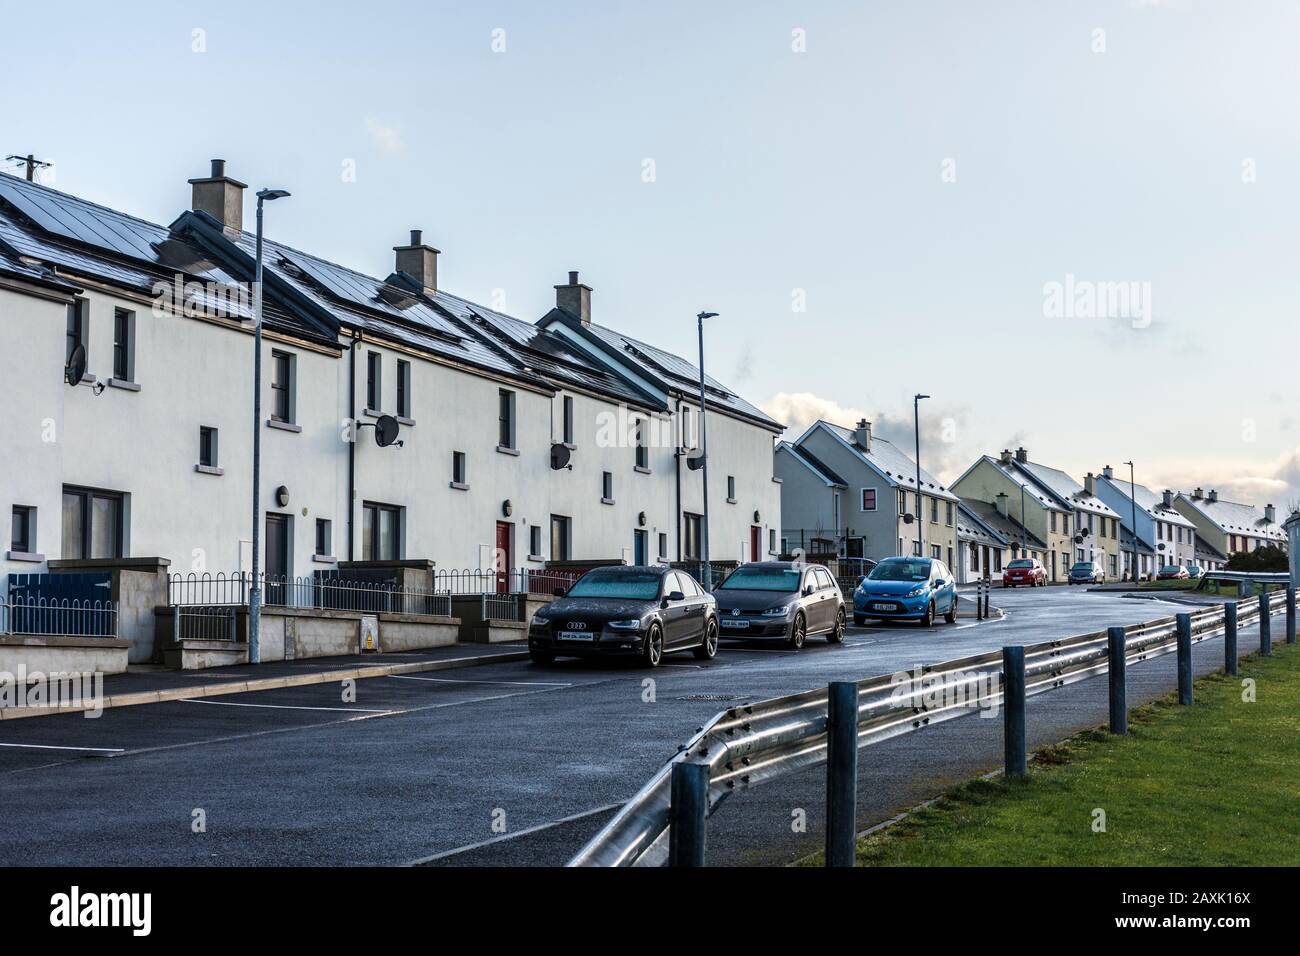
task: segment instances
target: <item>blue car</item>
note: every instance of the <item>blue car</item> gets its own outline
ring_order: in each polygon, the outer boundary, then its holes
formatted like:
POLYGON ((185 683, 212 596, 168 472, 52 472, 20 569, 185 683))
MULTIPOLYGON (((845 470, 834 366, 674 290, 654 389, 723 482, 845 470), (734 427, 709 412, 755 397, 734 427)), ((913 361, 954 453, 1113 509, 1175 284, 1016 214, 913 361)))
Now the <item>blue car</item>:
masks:
POLYGON ((869 618, 914 620, 927 627, 932 625, 937 615, 941 613, 948 624, 956 619, 957 596, 954 576, 940 560, 920 557, 892 557, 882 560, 865 578, 860 578, 853 595, 855 624, 861 625, 869 618))

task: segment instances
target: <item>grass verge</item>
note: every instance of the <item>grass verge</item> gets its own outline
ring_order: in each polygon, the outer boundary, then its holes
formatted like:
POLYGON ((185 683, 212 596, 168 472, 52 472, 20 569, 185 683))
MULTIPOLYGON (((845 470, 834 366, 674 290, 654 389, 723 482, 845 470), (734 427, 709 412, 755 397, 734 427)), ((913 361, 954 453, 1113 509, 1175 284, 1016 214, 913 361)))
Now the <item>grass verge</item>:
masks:
MULTIPOLYGON (((948 792, 938 801, 858 843, 859 866, 1020 866, 1299 865, 1300 857, 1300 655, 1293 646, 1275 645, 1273 656, 1244 658, 1237 679, 1218 673, 1196 682, 1194 706, 1179 707, 1174 695, 1130 712, 1130 733, 1122 738, 1100 730, 1085 732, 1034 756, 1027 780, 998 778, 969 782, 948 792), (1247 701, 1247 680, 1253 681, 1255 701, 1247 701)), ((821 866, 821 855, 804 862, 821 866)))

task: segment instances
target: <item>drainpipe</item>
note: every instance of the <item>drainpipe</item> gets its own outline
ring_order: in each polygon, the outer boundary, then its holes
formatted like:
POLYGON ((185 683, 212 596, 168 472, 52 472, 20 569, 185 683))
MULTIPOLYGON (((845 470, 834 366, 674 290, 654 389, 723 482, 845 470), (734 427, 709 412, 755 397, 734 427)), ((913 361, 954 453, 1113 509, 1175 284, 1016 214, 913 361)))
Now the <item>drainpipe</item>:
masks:
MULTIPOLYGON (((679 446, 678 452, 675 456, 676 507, 675 511, 676 517, 676 547, 677 561, 682 562, 682 516, 681 493, 681 476, 682 450, 679 446)), ((678 423, 682 421, 681 415, 682 403, 680 397, 677 401, 676 413, 678 423)))
POLYGON ((356 357, 360 337, 358 333, 354 332, 349 350, 349 401, 350 439, 348 451, 348 479, 347 510, 347 554, 349 562, 354 560, 354 521, 356 428, 355 407, 356 357))

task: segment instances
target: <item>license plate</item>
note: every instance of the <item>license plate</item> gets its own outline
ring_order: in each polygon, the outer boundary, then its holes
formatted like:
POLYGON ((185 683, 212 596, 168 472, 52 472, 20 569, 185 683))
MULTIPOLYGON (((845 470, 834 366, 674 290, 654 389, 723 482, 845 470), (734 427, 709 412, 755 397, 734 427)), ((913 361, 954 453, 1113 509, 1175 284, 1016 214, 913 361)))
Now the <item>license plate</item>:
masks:
POLYGON ((722 619, 720 624, 725 628, 747 629, 749 626, 749 622, 745 620, 722 619))
POLYGON ((559 640, 563 641, 590 642, 594 642, 594 634, 589 632, 580 632, 562 631, 557 634, 559 640))
POLYGON ((895 611, 899 610, 899 604, 892 602, 876 602, 871 605, 871 607, 876 610, 889 611, 895 611))

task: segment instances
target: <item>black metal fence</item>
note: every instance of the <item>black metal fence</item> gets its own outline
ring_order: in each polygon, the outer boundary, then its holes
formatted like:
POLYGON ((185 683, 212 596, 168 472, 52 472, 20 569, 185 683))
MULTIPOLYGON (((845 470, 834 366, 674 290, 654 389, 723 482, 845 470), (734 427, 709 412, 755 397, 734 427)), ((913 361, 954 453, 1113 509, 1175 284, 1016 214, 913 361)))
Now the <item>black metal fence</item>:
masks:
MULTIPOLYGON (((259 575, 261 583, 261 602, 263 606, 348 611, 367 613, 394 613, 433 616, 451 616, 450 593, 401 587, 389 582, 359 581, 328 577, 299 577, 259 575)), ((174 574, 169 576, 169 604, 175 607, 219 607, 248 605, 254 580, 250 572, 174 574)))
POLYGON ((0 605, 0 634, 42 636, 62 636, 116 638, 117 634, 118 608, 116 602, 69 599, 22 597, 12 597, 0 605))
POLYGON ((437 569, 434 573, 434 587, 436 591, 459 595, 488 594, 531 594, 551 597, 556 589, 569 587, 586 572, 586 568, 543 569, 512 568, 500 571, 489 569, 437 569))

